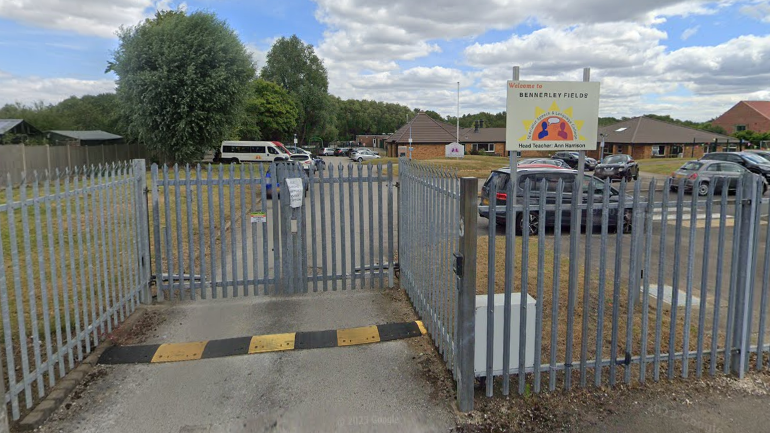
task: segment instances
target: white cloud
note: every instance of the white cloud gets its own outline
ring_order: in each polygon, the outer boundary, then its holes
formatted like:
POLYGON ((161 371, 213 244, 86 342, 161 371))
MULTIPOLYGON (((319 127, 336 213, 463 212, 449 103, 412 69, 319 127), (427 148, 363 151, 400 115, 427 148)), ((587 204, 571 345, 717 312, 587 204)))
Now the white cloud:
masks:
POLYGON ((740 12, 748 16, 758 20, 766 23, 770 23, 770 1, 760 1, 753 4, 744 6, 740 8, 740 12))
POLYGON ((685 41, 692 37, 693 36, 699 31, 700 27, 701 26, 696 26, 687 29, 683 31, 681 35, 681 39, 685 41))
POLYGON ((650 103, 645 94, 661 95, 681 88, 673 72, 660 79, 653 76, 660 67, 655 64, 665 57, 667 33, 659 29, 668 17, 681 16, 713 15, 734 1, 658 0, 619 3, 612 0, 569 0, 555 3, 542 0, 480 0, 476 2, 426 0, 419 2, 408 0, 315 0, 318 5, 315 18, 328 26, 316 50, 329 70, 330 92, 344 98, 368 98, 402 103, 437 111, 443 114, 453 114, 455 103, 451 90, 456 79, 448 79, 447 71, 460 75, 463 89, 463 110, 502 111, 505 106, 504 82, 511 77, 511 66, 520 65, 525 79, 566 80, 580 79, 581 69, 586 66, 592 67, 593 80, 602 81, 608 109, 625 109, 623 101, 633 107, 650 103), (489 43, 476 42, 475 38, 491 30, 513 29, 523 22, 541 28, 529 34, 513 34, 505 40, 489 43), (441 53, 441 40, 467 41, 462 58, 452 61, 453 53, 441 53), (430 67, 431 62, 421 60, 429 56, 441 58, 443 68, 430 67), (411 66, 404 70, 401 65, 407 62, 411 66))
MULTIPOLYGON (((165 10, 177 7, 169 0, 112 0, 108 1, 98 0, 2 0, 0 4, 0 17, 36 27, 75 32, 80 34, 91 35, 108 38, 115 37, 116 30, 123 25, 135 25, 157 10, 165 10)), ((186 9, 186 3, 180 3, 179 8, 186 9)))
POLYGON ((111 79, 91 80, 85 80, 70 78, 45 78, 32 76, 24 77, 19 77, 0 71, 0 106, 10 103, 19 102, 25 104, 29 104, 39 101, 46 103, 57 103, 71 96, 80 96, 88 94, 97 94, 115 91, 115 81, 111 79))
POLYGON ((255 66, 259 71, 264 65, 265 67, 267 51, 260 48, 254 44, 245 44, 246 50, 251 56, 255 66))
POLYGON ((506 41, 487 44, 476 43, 466 48, 464 52, 467 63, 476 66, 494 66, 518 64, 536 74, 549 73, 588 66, 604 69, 618 69, 635 67, 659 55, 664 51, 659 42, 667 37, 665 33, 653 28, 631 23, 602 23, 604 24, 582 25, 565 28, 545 28, 523 36, 513 35, 506 41), (525 63, 519 59, 526 59, 525 63))

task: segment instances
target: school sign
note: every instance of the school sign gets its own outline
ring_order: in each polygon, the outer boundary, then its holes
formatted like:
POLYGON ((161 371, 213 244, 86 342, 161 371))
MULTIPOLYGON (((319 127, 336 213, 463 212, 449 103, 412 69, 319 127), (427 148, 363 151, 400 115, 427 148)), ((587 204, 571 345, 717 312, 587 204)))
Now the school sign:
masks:
POLYGON ((507 81, 507 105, 506 150, 518 151, 523 150, 595 150, 597 146, 599 95, 600 86, 598 82, 559 82, 537 81, 507 81))

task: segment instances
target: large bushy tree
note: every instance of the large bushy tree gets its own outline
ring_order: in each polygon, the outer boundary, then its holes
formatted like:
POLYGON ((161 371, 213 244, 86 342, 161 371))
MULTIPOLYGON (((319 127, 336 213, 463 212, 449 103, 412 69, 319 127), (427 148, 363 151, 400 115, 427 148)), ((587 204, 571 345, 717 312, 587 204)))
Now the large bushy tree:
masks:
POLYGON ((295 100, 299 113, 297 128, 298 139, 303 143, 307 143, 311 137, 322 134, 329 119, 327 112, 329 103, 327 71, 322 62, 316 55, 312 45, 304 43, 294 34, 288 38, 283 37, 277 40, 267 54, 265 66, 261 69, 260 78, 276 83, 290 93, 295 100))
POLYGON ((134 27, 122 28, 118 34, 120 44, 106 70, 117 73, 117 93, 123 117, 131 134, 166 160, 184 162, 198 160, 207 150, 215 148, 221 140, 227 137, 239 120, 249 81, 255 74, 251 58, 233 30, 211 13, 203 12, 164 11, 134 27))
POLYGON ((261 79, 255 79, 248 85, 248 94, 243 113, 242 119, 234 135, 238 140, 286 140, 293 136, 299 114, 295 101, 286 90, 274 83, 261 79))

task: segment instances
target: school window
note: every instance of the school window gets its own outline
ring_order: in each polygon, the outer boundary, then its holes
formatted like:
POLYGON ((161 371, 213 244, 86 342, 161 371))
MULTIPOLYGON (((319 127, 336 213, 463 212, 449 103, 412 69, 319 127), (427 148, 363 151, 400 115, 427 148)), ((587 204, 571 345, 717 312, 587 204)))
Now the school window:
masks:
POLYGON ((736 132, 745 131, 746 131, 746 125, 736 125, 736 129, 735 127, 736 132))
POLYGON ((494 143, 474 143, 473 145, 473 149, 480 152, 494 151, 495 147, 494 143))

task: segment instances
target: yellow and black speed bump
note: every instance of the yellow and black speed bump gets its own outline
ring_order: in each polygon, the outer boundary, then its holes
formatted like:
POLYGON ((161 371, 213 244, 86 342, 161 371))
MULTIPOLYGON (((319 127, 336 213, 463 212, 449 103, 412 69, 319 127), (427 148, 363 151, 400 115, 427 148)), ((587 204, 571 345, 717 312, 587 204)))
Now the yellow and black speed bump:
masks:
POLYGON ((375 343, 415 337, 425 334, 426 330, 421 321, 396 323, 335 330, 287 333, 194 342, 128 346, 114 346, 103 353, 99 360, 99 364, 125 364, 173 362, 224 357, 271 352, 305 349, 340 347, 375 343))

